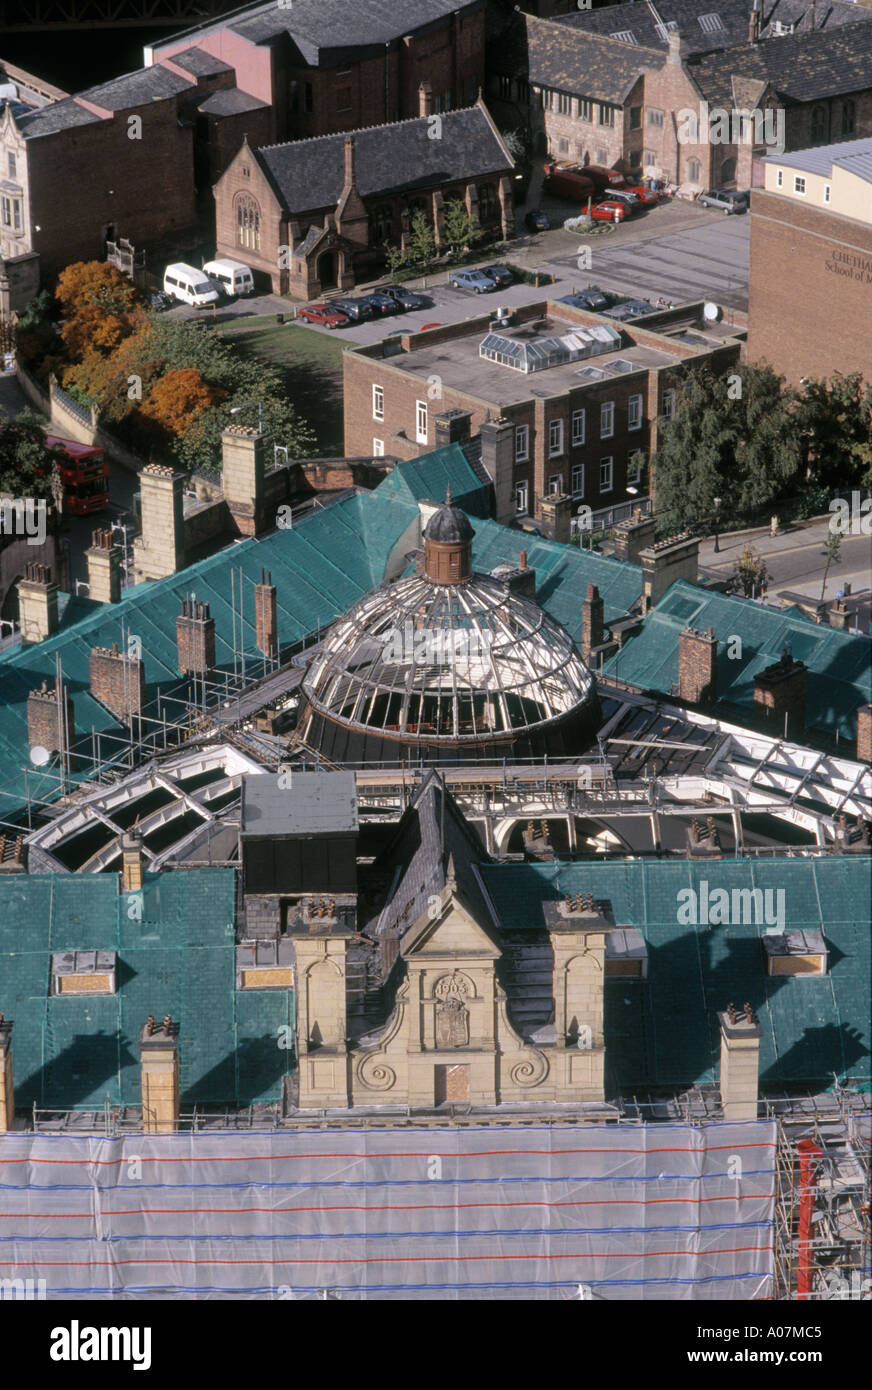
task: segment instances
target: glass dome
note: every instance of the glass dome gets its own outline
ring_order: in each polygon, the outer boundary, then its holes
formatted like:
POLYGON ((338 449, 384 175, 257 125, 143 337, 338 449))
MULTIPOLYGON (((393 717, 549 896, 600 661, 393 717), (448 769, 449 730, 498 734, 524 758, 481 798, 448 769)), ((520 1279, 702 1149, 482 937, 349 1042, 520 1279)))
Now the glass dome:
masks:
POLYGON ((433 746, 445 740, 457 745, 527 742, 526 735, 598 704, 594 679, 565 630, 530 599, 522 596, 495 578, 475 574, 464 584, 437 584, 425 573, 397 581, 364 598, 333 626, 315 655, 302 686, 310 707, 300 729, 305 741, 325 720, 389 740, 433 746))

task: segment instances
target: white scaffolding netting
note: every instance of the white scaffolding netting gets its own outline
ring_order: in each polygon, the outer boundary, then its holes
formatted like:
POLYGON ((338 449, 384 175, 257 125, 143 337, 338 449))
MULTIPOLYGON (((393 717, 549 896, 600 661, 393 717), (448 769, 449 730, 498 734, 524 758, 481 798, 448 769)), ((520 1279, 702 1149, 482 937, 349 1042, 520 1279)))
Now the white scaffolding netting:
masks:
POLYGON ((24 1134, 0 1135, 0 1280, 43 1280, 45 1298, 232 1298, 749 1300, 772 1297, 775 1125, 769 1121, 696 1127, 683 1125, 313 1129, 103 1138, 24 1134))

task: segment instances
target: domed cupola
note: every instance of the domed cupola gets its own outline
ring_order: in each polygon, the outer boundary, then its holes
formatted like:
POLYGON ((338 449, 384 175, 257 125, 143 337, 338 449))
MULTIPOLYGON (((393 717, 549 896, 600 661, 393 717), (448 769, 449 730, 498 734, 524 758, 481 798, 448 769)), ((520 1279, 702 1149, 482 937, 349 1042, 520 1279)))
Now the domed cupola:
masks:
POLYGON ((424 532, 425 560, 425 574, 430 581, 440 586, 467 582, 472 576, 472 552, 473 530, 468 518, 462 511, 452 505, 450 487, 446 493, 445 503, 431 518, 424 532))

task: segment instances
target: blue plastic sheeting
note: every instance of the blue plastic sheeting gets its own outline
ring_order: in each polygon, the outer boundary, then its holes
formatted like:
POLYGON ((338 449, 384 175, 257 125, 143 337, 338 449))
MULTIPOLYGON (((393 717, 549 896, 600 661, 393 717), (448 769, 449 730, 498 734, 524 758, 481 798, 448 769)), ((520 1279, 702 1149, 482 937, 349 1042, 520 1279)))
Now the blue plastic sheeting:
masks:
POLYGON ((272 1298, 423 1299, 747 1300, 773 1297, 775 1124, 767 1121, 706 1126, 568 1126, 330 1131, 301 1130, 146 1137, 0 1136, 1 1208, 15 1219, 4 1223, 4 1273, 45 1281, 46 1298, 272 1298))

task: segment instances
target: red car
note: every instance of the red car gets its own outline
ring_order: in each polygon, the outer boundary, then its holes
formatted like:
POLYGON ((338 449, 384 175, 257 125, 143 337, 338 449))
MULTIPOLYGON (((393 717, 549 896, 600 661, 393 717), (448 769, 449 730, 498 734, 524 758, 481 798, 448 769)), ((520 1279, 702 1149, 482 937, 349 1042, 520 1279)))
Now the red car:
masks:
POLYGON ((621 222, 627 218, 629 210, 626 205, 614 200, 607 199, 592 206, 591 213, 593 220, 613 223, 621 222))
POLYGON ((660 201, 660 194, 643 184, 633 184, 631 183, 626 185, 624 191, 631 192, 637 195, 637 196, 645 207, 658 205, 660 201))
POLYGON ((350 321, 348 316, 326 303, 307 305, 297 313, 299 318, 325 327, 329 329, 335 329, 347 325, 350 321))

